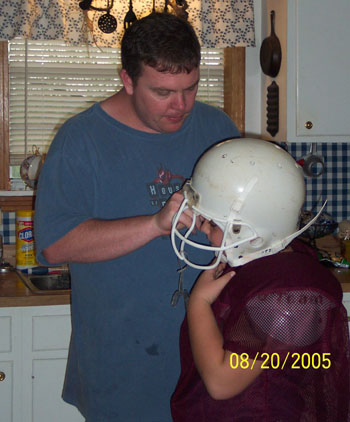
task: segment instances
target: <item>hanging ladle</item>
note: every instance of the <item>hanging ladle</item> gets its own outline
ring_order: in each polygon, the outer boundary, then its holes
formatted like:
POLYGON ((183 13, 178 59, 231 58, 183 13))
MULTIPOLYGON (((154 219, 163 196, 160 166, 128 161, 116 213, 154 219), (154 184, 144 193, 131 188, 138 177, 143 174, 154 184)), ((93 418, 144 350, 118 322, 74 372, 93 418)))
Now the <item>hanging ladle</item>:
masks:
POLYGON ((111 9, 113 8, 114 0, 111 0, 111 5, 109 0, 107 0, 107 4, 106 8, 101 8, 92 6, 92 0, 84 0, 79 3, 80 8, 85 11, 93 10, 107 13, 99 17, 98 26, 101 31, 108 34, 114 32, 117 28, 117 21, 114 16, 110 14, 111 9))
MULTIPOLYGON (((98 26, 101 31, 108 34, 114 32, 117 28, 117 22, 116 18, 112 15, 110 14, 110 10, 113 8, 114 0, 111 0, 111 4, 110 5, 109 0, 107 0, 107 6, 105 10, 103 10, 107 12, 99 18, 98 22, 98 26)), ((96 7, 95 10, 99 10, 96 7)))
POLYGON ((129 3, 129 9, 124 19, 124 29, 126 29, 134 23, 137 19, 137 18, 133 10, 132 1, 133 0, 130 0, 129 3))

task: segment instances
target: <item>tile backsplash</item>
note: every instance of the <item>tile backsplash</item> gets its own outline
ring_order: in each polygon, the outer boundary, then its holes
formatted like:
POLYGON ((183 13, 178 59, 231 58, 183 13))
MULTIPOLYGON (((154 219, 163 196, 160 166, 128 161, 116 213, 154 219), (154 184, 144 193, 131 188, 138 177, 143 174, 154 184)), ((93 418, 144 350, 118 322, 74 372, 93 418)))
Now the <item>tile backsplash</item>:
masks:
MULTIPOLYGON (((328 200, 325 211, 333 217, 338 223, 346 219, 350 219, 350 195, 349 191, 350 185, 350 143, 317 143, 317 154, 322 156, 325 162, 325 170, 323 174, 316 178, 306 177, 306 185, 307 191, 306 196, 305 209, 317 211, 326 198, 328 200)), ((16 212, 2 212, 2 222, 0 225, 0 232, 3 236, 4 244, 15 244, 16 239, 15 232, 15 226, 16 212)), ((302 143, 284 143, 282 146, 286 148, 297 161, 306 156, 310 150, 310 144, 302 143)))

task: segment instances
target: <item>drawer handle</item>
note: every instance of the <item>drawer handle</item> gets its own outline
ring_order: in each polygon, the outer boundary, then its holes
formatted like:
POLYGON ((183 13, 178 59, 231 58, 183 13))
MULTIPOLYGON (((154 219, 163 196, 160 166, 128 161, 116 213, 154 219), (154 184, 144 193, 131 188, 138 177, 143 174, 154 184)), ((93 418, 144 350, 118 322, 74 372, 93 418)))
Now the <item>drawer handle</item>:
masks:
POLYGON ((5 373, 4 372, 0 372, 0 381, 4 381, 6 377, 5 373))

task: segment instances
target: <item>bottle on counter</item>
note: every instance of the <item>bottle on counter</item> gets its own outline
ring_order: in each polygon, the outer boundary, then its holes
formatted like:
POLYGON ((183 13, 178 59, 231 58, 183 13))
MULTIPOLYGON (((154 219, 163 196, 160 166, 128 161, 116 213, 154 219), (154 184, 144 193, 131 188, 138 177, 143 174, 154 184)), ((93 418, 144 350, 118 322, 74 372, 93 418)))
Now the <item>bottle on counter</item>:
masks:
POLYGON ((35 246, 33 224, 34 210, 18 210, 16 213, 16 268, 21 270, 30 268, 38 266, 36 259, 35 254, 35 246))

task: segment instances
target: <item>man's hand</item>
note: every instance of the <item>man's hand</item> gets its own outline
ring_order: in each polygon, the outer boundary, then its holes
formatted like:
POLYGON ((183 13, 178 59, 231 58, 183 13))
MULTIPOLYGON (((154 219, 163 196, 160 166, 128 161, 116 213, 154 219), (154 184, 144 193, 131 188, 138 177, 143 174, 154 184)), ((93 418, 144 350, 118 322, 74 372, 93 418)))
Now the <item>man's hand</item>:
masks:
MULTIPOLYGON (((162 209, 157 213, 153 215, 155 226, 161 231, 163 235, 171 233, 172 223, 174 216, 178 211, 184 199, 182 192, 176 192, 170 197, 162 209)), ((192 223, 193 215, 192 210, 188 209, 180 215, 179 223, 177 227, 179 229, 185 227, 190 227, 192 223)), ((196 227, 199 228, 199 219, 196 223, 196 227)))

